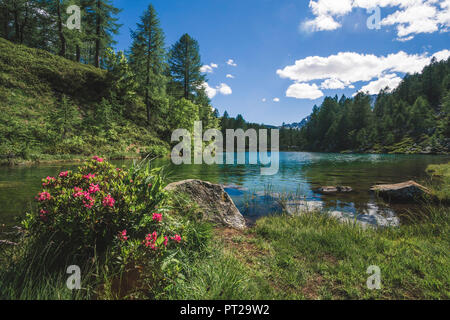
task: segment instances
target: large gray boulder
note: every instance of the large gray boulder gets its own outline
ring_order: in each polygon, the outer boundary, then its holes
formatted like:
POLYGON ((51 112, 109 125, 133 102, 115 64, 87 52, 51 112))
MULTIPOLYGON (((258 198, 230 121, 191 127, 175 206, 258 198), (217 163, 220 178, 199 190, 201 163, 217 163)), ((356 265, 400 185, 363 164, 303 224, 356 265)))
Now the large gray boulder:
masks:
POLYGON ((235 229, 242 230, 246 228, 246 224, 244 218, 235 205, 231 197, 227 194, 222 186, 199 180, 185 180, 169 184, 165 189, 166 191, 179 192, 189 195, 192 200, 199 205, 203 212, 203 219, 226 227, 230 227, 235 229))
POLYGON ((376 185, 371 187, 370 191, 375 193, 380 196, 389 201, 417 201, 423 199, 427 196, 431 196, 430 190, 414 181, 402 182, 404 183, 394 184, 376 185))

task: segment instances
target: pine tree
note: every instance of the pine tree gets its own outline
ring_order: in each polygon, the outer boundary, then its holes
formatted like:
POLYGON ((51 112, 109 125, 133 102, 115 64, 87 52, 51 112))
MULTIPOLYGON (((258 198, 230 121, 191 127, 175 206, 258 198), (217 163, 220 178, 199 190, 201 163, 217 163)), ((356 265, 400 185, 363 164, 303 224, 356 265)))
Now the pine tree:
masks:
POLYGON ((170 91, 171 95, 178 98, 184 97, 186 99, 193 101, 195 97, 201 89, 205 81, 205 75, 201 73, 200 69, 202 65, 199 52, 199 45, 197 41, 192 38, 187 34, 184 34, 172 47, 169 54, 169 69, 171 78, 170 91))
POLYGON ((118 18, 114 17, 122 11, 111 4, 111 0, 88 0, 85 4, 85 9, 87 17, 85 21, 88 23, 88 27, 89 37, 94 41, 93 60, 93 66, 100 67, 101 63, 101 59, 106 49, 116 43, 113 39, 113 35, 116 35, 121 25, 117 24, 118 18))
POLYGON ((154 6, 150 5, 141 18, 141 22, 137 24, 137 29, 132 34, 133 41, 130 56, 130 65, 136 77, 140 89, 140 93, 144 96, 147 113, 147 120, 150 124, 152 112, 156 109, 156 100, 164 94, 166 81, 164 74, 166 68, 165 61, 166 53, 164 49, 164 35, 160 25, 154 6))

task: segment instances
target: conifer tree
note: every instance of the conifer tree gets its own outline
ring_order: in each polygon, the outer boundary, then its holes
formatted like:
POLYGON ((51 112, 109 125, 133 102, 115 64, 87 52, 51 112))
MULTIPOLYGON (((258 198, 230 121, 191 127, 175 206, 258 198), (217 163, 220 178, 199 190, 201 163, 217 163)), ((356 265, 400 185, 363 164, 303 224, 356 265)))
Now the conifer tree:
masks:
POLYGON ((164 94, 166 81, 164 74, 166 67, 165 61, 166 53, 164 49, 164 36, 156 11, 151 4, 142 16, 140 23, 137 24, 137 29, 132 32, 133 41, 130 54, 130 64, 131 68, 135 74, 139 87, 139 91, 144 97, 147 113, 147 120, 150 124, 152 111, 155 111, 158 98, 164 94))
POLYGON ((199 45, 197 41, 192 38, 187 34, 184 34, 172 47, 169 54, 169 69, 171 78, 170 89, 170 94, 178 98, 184 97, 183 98, 193 101, 198 93, 203 87, 205 80, 205 75, 200 72, 202 65, 199 50, 199 45))

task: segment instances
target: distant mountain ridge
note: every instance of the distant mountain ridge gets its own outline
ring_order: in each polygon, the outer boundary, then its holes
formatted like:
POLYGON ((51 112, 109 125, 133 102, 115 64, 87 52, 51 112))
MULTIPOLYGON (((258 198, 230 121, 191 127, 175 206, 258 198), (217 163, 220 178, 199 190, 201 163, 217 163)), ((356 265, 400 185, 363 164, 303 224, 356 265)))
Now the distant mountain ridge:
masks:
POLYGON ((302 121, 294 123, 288 124, 283 123, 283 125, 278 128, 281 128, 294 129, 299 130, 302 128, 310 121, 311 117, 309 116, 305 118, 302 121))

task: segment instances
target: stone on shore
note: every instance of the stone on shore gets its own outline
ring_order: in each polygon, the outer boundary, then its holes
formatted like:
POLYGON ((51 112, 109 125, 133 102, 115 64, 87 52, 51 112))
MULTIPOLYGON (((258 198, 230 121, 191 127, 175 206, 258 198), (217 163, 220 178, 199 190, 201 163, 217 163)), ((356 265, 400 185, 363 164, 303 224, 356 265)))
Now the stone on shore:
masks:
POLYGON ((183 193, 189 195, 192 201, 198 204, 203 214, 203 220, 215 223, 223 226, 241 230, 246 229, 246 223, 244 218, 235 205, 231 197, 227 194, 222 186, 199 180, 184 180, 170 184, 164 189, 167 191, 171 191, 183 193))
POLYGON ((393 202, 397 201, 401 202, 406 201, 418 201, 423 199, 427 196, 431 196, 430 190, 414 181, 408 181, 403 183, 395 184, 375 185, 369 190, 379 195, 385 199, 393 202))

